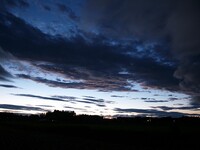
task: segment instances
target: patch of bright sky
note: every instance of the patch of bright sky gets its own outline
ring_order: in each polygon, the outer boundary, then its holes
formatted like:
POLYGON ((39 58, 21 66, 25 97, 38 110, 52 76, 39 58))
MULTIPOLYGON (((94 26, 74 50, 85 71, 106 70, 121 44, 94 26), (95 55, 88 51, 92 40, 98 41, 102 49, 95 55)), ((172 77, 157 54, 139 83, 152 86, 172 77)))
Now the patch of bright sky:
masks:
MULTIPOLYGON (((83 90, 75 89, 69 89, 50 87, 44 84, 35 82, 30 80, 21 79, 17 79, 13 81, 19 88, 1 88, 1 104, 6 104, 23 105, 28 106, 47 105, 54 106, 47 109, 54 110, 54 109, 65 110, 73 110, 80 114, 81 113, 88 114, 92 114, 90 113, 101 115, 99 114, 106 115, 115 115, 114 108, 130 108, 145 109, 149 109, 153 106, 162 106, 164 103, 147 103, 140 99, 143 97, 151 97, 156 99, 160 99, 153 95, 157 94, 162 95, 161 98, 166 98, 167 94, 172 94, 182 99, 185 95, 177 93, 166 93, 166 91, 152 90, 151 89, 151 93, 146 91, 138 92, 100 92, 96 90, 91 90, 81 89, 83 90), (96 99, 103 99, 107 101, 112 101, 115 103, 105 103, 106 107, 99 107, 93 104, 89 104, 81 103, 75 101, 75 103, 55 101, 51 100, 45 100, 36 98, 16 96, 12 94, 30 94, 42 96, 46 97, 50 97, 55 95, 66 96, 73 96, 79 99, 84 99, 84 96, 92 96, 96 99), (119 97, 112 97, 112 95, 121 96, 119 97), (64 108, 67 107, 71 107, 71 109, 64 108), (87 109, 85 106, 89 106, 87 109), (86 109, 85 111, 80 109, 86 109)), ((174 102, 165 103, 165 106, 171 106, 176 103, 180 103, 179 99, 178 102, 174 101, 174 102)), ((183 106, 187 104, 186 102, 182 101, 183 106)), ((140 85, 135 85, 138 86, 140 85)), ((43 108, 46 109, 48 108, 43 108)))

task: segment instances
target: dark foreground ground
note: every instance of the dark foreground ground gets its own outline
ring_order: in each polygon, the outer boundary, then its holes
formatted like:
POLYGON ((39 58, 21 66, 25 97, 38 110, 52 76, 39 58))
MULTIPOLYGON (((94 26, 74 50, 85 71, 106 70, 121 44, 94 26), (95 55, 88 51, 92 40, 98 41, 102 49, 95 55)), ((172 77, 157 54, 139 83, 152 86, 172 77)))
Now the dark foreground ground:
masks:
POLYGON ((195 121, 188 120, 182 121, 177 121, 171 120, 166 121, 152 120, 150 122, 145 119, 141 121, 126 120, 109 120, 87 121, 88 120, 80 121, 65 121, 43 120, 7 120, 3 119, 5 120, 0 120, 0 149, 3 150, 11 149, 16 150, 20 150, 24 149, 29 150, 99 150, 161 150, 169 150, 173 149, 180 150, 186 149, 191 150, 200 150, 200 143, 199 139, 200 131, 200 124, 199 120, 195 121))

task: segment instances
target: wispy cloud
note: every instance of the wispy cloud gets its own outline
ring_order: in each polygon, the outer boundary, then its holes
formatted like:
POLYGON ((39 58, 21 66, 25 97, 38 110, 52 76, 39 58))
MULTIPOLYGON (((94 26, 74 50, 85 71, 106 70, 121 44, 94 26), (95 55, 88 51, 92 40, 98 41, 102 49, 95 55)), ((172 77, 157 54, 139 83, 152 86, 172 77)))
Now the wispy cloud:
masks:
POLYGON ((107 101, 103 99, 98 99, 94 97, 95 98, 80 98, 72 96, 66 96, 54 95, 49 97, 36 95, 30 94, 11 94, 15 96, 29 97, 38 99, 47 100, 54 101, 67 102, 80 103, 91 104, 101 107, 106 107, 106 104, 112 104, 115 102, 111 101, 107 101))
POLYGON ((116 108, 113 110, 117 112, 115 113, 136 113, 140 115, 152 116, 163 117, 170 116, 177 117, 181 117, 185 115, 189 115, 187 114, 186 114, 178 112, 174 112, 160 111, 156 109, 131 109, 133 108, 128 109, 116 108))
POLYGON ((20 110, 35 111, 47 111, 45 109, 38 107, 34 107, 28 106, 18 105, 4 104, 0 104, 0 108, 5 109, 16 110, 20 110))
POLYGON ((9 88, 19 88, 17 86, 4 84, 0 84, 0 87, 9 88))
POLYGON ((12 95, 26 97, 37 98, 38 99, 49 100, 56 101, 67 102, 67 100, 65 100, 58 98, 48 97, 35 95, 29 94, 12 94, 12 95))
POLYGON ((193 106, 187 106, 175 107, 161 106, 151 107, 155 109, 160 109, 164 111, 175 110, 195 110, 193 111, 197 110, 195 111, 200 111, 200 106, 195 105, 193 106))

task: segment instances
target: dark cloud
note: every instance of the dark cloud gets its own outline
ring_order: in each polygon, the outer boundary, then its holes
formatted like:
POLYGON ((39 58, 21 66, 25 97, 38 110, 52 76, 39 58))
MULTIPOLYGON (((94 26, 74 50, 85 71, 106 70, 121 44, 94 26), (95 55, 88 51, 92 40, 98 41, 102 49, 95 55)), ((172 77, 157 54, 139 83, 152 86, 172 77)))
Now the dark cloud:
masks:
POLYGON ((103 107, 105 107, 106 102, 108 104, 112 104, 115 102, 113 101, 108 101, 103 99, 93 98, 84 98, 83 100, 90 102, 92 102, 98 106, 103 107))
POLYGON ((102 103, 96 102, 85 100, 76 100, 75 102, 87 104, 90 104, 95 105, 99 107, 106 107, 105 103, 100 102, 102 103))
POLYGON ((38 99, 49 100, 56 101, 67 102, 67 100, 65 100, 58 98, 48 97, 35 95, 29 94, 12 94, 12 95, 26 97, 37 98, 38 99))
POLYGON ((42 5, 45 10, 50 11, 51 11, 51 8, 50 7, 46 5, 42 5))
POLYGON ((12 7, 16 7, 17 5, 16 1, 12 0, 2 0, 2 6, 5 5, 11 6, 12 7))
POLYGON ((51 97, 54 97, 52 98, 64 99, 72 101, 74 101, 78 98, 77 97, 71 96, 64 96, 56 95, 51 97))
POLYGON ((185 115, 188 115, 186 114, 177 112, 173 112, 161 111, 154 109, 127 109, 115 108, 114 111, 116 111, 118 113, 138 113, 142 115, 149 116, 165 117, 170 116, 177 117, 181 117, 185 115))
MULTIPOLYGON (((71 78, 74 79, 81 79, 85 81, 84 83, 76 83, 77 86, 90 89, 98 89, 104 91, 138 91, 135 89, 131 89, 130 83, 127 82, 128 79, 133 81, 142 83, 145 86, 151 86, 157 88, 161 87, 166 89, 173 90, 173 91, 178 90, 178 80, 173 78, 173 68, 167 66, 163 66, 159 64, 152 61, 147 60, 145 64, 142 59, 133 58, 132 61, 128 56, 126 61, 116 60, 116 64, 110 64, 114 62, 108 62, 105 59, 96 57, 96 59, 103 63, 96 62, 92 60, 94 58, 89 58, 84 61, 79 60, 75 63, 81 63, 71 67, 64 65, 58 66, 60 65, 55 65, 55 67, 49 66, 39 66, 46 70, 58 72, 61 71, 71 78), (120 69, 121 69, 120 65, 125 66, 127 69, 129 66, 129 70, 131 73, 134 72, 134 74, 124 75, 119 74, 120 69), (98 67, 100 66, 105 68, 98 67), (56 68, 56 70, 53 69, 56 68)), ((110 53, 110 56, 114 56, 115 54, 110 53)), ((123 54, 122 57, 126 57, 123 54)), ((112 61, 112 57, 110 61, 112 61)))
MULTIPOLYGON (((170 49, 171 56, 178 61, 178 67, 174 71, 174 77, 180 80, 180 86, 181 90, 194 97, 195 102, 196 96, 199 97, 200 82, 199 78, 200 72, 200 25, 200 1, 196 0, 171 0, 165 1, 153 0, 149 1, 145 0, 126 0, 122 1, 110 0, 96 0, 98 1, 87 0, 87 3, 84 8, 82 14, 82 29, 83 29, 89 32, 91 29, 96 32, 101 33, 109 37, 111 36, 114 38, 136 38, 141 40, 148 41, 160 42, 164 40, 170 49)), ((161 49, 162 53, 164 51, 161 49)))
POLYGON ((15 110, 20 110, 35 111, 47 111, 39 107, 34 107, 28 106, 16 105, 4 104, 0 104, 0 108, 4 109, 15 110))
POLYGON ((158 100, 154 99, 156 100, 145 100, 145 102, 152 103, 157 103, 170 102, 167 100, 158 100))
POLYGON ((45 107, 50 108, 48 107, 53 107, 55 106, 47 105, 35 105, 41 107, 45 107))
MULTIPOLYGON (((132 86, 126 80, 138 82, 145 87, 155 88, 173 91, 181 91, 191 95, 197 99, 199 95, 199 67, 199 59, 198 38, 199 28, 195 33, 190 27, 199 22, 197 17, 200 13, 197 9, 198 5, 193 6, 196 1, 191 1, 188 7, 185 6, 188 3, 179 4, 180 2, 167 1, 162 4, 157 0, 151 2, 137 1, 115 1, 110 0, 106 1, 87 2, 90 13, 85 10, 82 17, 84 21, 82 27, 85 31, 80 31, 73 37, 69 39, 65 39, 58 37, 53 37, 45 34, 28 24, 23 20, 7 12, 0 12, 0 43, 3 48, 17 57, 21 59, 32 61, 34 65, 48 71, 58 73, 75 80, 80 79, 85 82, 76 82, 68 83, 60 81, 54 81, 39 77, 33 77, 26 75, 19 75, 19 77, 29 79, 55 87, 59 87, 85 89, 98 89, 101 91, 135 91, 129 87, 132 86), (184 19, 185 14, 182 13, 182 5, 187 8, 188 16, 193 16, 189 23, 185 24, 180 21, 184 19), (141 53, 137 48, 138 45, 144 45, 148 41, 159 43, 146 48, 142 48, 141 53), (87 25, 92 30, 97 27, 101 34, 98 35, 86 32, 87 25), (34 63, 34 61, 43 61, 50 62, 54 65, 43 65, 34 63), (184 33, 183 38, 186 38, 186 29, 189 40, 185 42, 180 35, 184 33), (118 38, 133 38, 129 43, 118 38), (128 74, 120 74, 123 68, 127 70, 128 74), (180 25, 180 22, 186 26, 179 29, 176 24, 180 25), (92 22, 88 16, 95 15, 92 22), (182 47, 181 43, 187 44, 184 49, 178 46, 182 47), (175 19, 180 12, 181 18, 175 19), (189 50, 192 44, 194 46, 189 53, 189 50), (112 44, 110 43, 118 41, 118 44, 112 44), (102 11, 102 5, 106 7, 102 11), (170 55, 175 58, 170 59, 170 55), (194 7, 194 10, 189 10, 194 7)), ((64 5, 57 5, 60 11, 70 14, 71 9, 64 5)), ((0 79, 5 79, 5 69, 0 67, 0 79)), ((194 104, 199 101, 196 99, 194 104)))
POLYGON ((86 109, 73 107, 68 106, 64 106, 64 108, 75 110, 88 111, 86 109))
POLYGON ((66 84, 55 82, 50 82, 47 80, 39 78, 31 78, 37 81, 59 86, 67 86, 70 88, 79 87, 91 89, 98 89, 104 91, 130 91, 130 85, 127 81, 127 79, 142 83, 145 86, 151 86, 157 88, 164 88, 170 90, 178 90, 177 88, 178 80, 174 79, 173 74, 175 67, 162 64, 163 63, 157 62, 151 58, 145 57, 131 56, 124 53, 130 48, 119 45, 114 46, 104 43, 107 39, 103 37, 90 36, 92 43, 88 43, 80 34, 70 40, 59 38, 50 38, 38 30, 32 27, 22 20, 8 13, 1 13, 2 24, 0 28, 3 34, 0 35, 1 43, 2 47, 16 56, 23 59, 52 62, 55 65, 37 65, 45 70, 64 74, 73 79, 82 79, 87 81, 84 83, 78 83, 66 84), (129 74, 119 74, 122 68, 126 68, 129 74), (7 21, 11 22, 11 27, 9 27, 4 24, 7 21))
POLYGON ((175 97, 171 97, 170 96, 169 101, 173 101, 178 100, 180 99, 175 97))
POLYGON ((175 105, 179 106, 183 106, 185 104, 179 103, 175 104, 172 105, 174 105, 177 106, 175 105))
POLYGON ((0 11, 0 32, 1 30, 0 39, 0 44, 5 51, 8 52, 8 51, 12 53, 16 56, 20 58, 20 56, 22 57, 26 56, 26 58, 33 54, 34 48, 38 47, 41 51, 42 46, 40 45, 39 47, 39 42, 40 40, 46 43, 47 41, 48 40, 44 40, 48 37, 40 31, 34 28, 29 25, 24 21, 9 13, 4 11, 0 11))
POLYGON ((96 97, 90 96, 84 96, 82 97, 89 98, 94 98, 96 97))
POLYGON ((106 107, 106 105, 104 104, 108 103, 110 104, 114 102, 110 101, 106 101, 102 99, 94 99, 96 98, 90 99, 81 99, 77 97, 69 96, 64 96, 56 95, 49 97, 36 95, 28 94, 11 94, 17 96, 28 97, 40 99, 47 100, 55 101, 68 102, 73 102, 77 103, 76 102, 80 103, 91 104, 101 107, 106 107))
POLYGON ((8 60, 13 57, 12 56, 10 53, 6 52, 0 47, 0 81, 9 81, 12 76, 9 72, 6 71, 2 65, 2 63, 6 60, 8 60))
POLYGON ((119 81, 116 80, 118 79, 113 79, 113 82, 112 79, 108 80, 109 79, 99 78, 99 79, 94 77, 94 79, 84 79, 83 76, 80 75, 79 78, 74 78, 77 79, 83 79, 86 81, 82 82, 73 82, 73 80, 69 83, 62 81, 49 80, 44 78, 38 77, 32 77, 28 75, 18 74, 20 75, 16 75, 21 78, 28 79, 41 83, 47 84, 48 86, 55 87, 68 88, 85 89, 97 89, 100 91, 106 91, 104 92, 113 91, 131 91, 131 89, 125 87, 129 84, 127 82, 122 79, 119 81), (120 83, 120 85, 116 84, 119 83, 120 83))
POLYGON ((108 101, 103 99, 99 99, 91 96, 86 96, 87 98, 80 99, 80 98, 69 96, 59 96, 55 95, 57 96, 52 96, 52 97, 65 99, 75 102, 77 102, 89 104, 93 104, 100 107, 104 107, 107 105, 104 105, 109 103, 110 104, 115 103, 112 101, 108 101))
MULTIPOLYGON (((194 57, 190 59, 186 58, 180 61, 185 61, 181 63, 177 70, 175 71, 174 76, 180 79, 180 85, 179 83, 181 89, 186 92, 192 95, 193 97, 200 96, 199 94, 200 92, 200 78, 199 80, 200 72, 200 53, 199 56, 192 56, 194 57), (195 57, 197 58, 194 58, 195 57)), ((200 51, 200 46, 199 49, 200 51)))
POLYGON ((67 7, 67 6, 63 4, 57 3, 57 5, 60 11, 64 12, 68 12, 69 11, 69 7, 67 7))
POLYGON ((30 6, 27 0, 2 0, 1 3, 2 6, 0 8, 2 7, 2 8, 6 9, 6 7, 21 7, 26 8, 30 6))
POLYGON ((10 81, 9 78, 10 76, 11 78, 11 74, 9 73, 0 65, 0 81, 10 81))
POLYGON ((73 20, 77 20, 79 18, 77 16, 72 9, 68 6, 64 4, 58 3, 56 4, 59 10, 63 13, 67 13, 69 18, 73 20))
POLYGON ((170 0, 163 2, 158 1, 160 0, 153 0, 149 1, 145 0, 131 0, 133 1, 127 0, 122 1, 110 0, 98 0, 96 1, 88 0, 82 13, 82 27, 87 30, 91 28, 108 36, 111 36, 119 38, 124 37, 134 37, 142 39, 160 37, 164 35, 163 31, 165 27, 166 20, 167 20, 171 12, 176 4, 176 2, 170 0))
POLYGON ((12 58, 13 58, 12 54, 11 54, 8 52, 7 52, 0 47, 0 58, 1 58, 0 62, 1 62, 7 59, 12 58))
POLYGON ((28 0, 18 0, 18 4, 22 7, 29 7, 30 6, 28 2, 26 1, 28 0))
POLYGON ((95 104, 99 107, 106 107, 106 105, 104 104, 95 104))
POLYGON ((102 99, 89 98, 84 98, 84 100, 89 101, 100 103, 104 102, 104 100, 102 99))
POLYGON ((140 99, 145 101, 144 102, 154 103, 158 103, 169 102, 169 100, 161 100, 153 98, 142 98, 140 99))
POLYGON ((193 106, 189 106, 175 107, 161 106, 151 107, 155 109, 160 109, 164 111, 175 110, 194 110, 199 111, 200 105, 198 106, 199 105, 195 105, 193 106))
POLYGON ((191 105, 195 107, 199 107, 200 109, 200 96, 193 96, 192 99, 191 105))
POLYGON ((1 84, 0 83, 0 87, 9 88, 19 88, 13 85, 1 84))
POLYGON ((111 97, 124 98, 125 98, 125 96, 113 95, 111 95, 111 97))

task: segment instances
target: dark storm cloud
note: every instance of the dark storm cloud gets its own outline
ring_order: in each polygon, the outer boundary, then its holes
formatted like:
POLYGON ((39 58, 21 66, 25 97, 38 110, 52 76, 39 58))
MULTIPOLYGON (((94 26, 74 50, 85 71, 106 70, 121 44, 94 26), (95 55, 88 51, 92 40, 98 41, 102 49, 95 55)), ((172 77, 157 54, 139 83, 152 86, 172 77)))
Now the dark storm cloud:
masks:
MULTIPOLYGON (((193 96, 195 101, 200 97, 199 92, 200 94, 200 78, 199 80, 200 72, 200 54, 196 57, 198 58, 193 58, 189 60, 186 58, 180 61, 184 61, 186 62, 182 62, 178 68, 175 72, 174 76, 180 79, 180 87, 183 91, 187 92, 193 96)), ((200 46, 199 49, 200 51, 200 46)))
POLYGON ((16 105, 4 104, 0 104, 0 108, 5 109, 16 110, 20 110, 35 111, 45 111, 45 110, 39 107, 24 106, 20 105, 16 105))
POLYGON ((87 31, 92 29, 107 36, 111 36, 115 38, 119 38, 124 37, 124 38, 131 37, 149 41, 166 41, 171 51, 172 56, 177 59, 178 63, 178 67, 174 72, 174 77, 180 80, 180 86, 181 90, 192 96, 195 102, 199 102, 200 78, 199 80, 200 70, 200 1, 196 0, 170 0, 166 1, 154 0, 149 1, 145 0, 126 0, 122 1, 110 0, 96 0, 98 1, 87 0, 87 4, 86 4, 82 14, 82 28, 87 31))
POLYGON ((54 87, 69 88, 74 88, 83 89, 88 87, 89 89, 89 85, 82 83, 75 83, 77 82, 73 83, 74 82, 70 83, 63 82, 61 81, 49 80, 45 78, 39 77, 34 77, 27 75, 22 74, 18 74, 17 76, 24 79, 29 79, 39 83, 43 83, 48 85, 49 86, 54 87))
POLYGON ((176 112, 171 112, 161 111, 154 109, 127 109, 115 108, 114 111, 116 111, 118 113, 137 113, 142 114, 147 116, 151 115, 152 116, 164 117, 169 116, 177 117, 181 117, 185 115, 187 115, 187 114, 176 112))
POLYGON ((42 49, 41 44, 39 47, 40 40, 46 43, 48 41, 44 39, 48 37, 40 31, 27 24, 26 22, 19 18, 18 18, 11 14, 7 12, 3 11, 1 12, 0 10, 0 32, 1 30, 0 39, 0 43, 3 49, 8 52, 9 51, 15 55, 18 56, 25 57, 30 57, 30 55, 34 56, 34 49, 38 47, 40 51, 42 49))
MULTIPOLYGON (((49 85, 47 86, 55 87, 68 88, 85 89, 91 89, 96 90, 97 89, 101 91, 131 91, 131 89, 124 87, 128 85, 125 80, 124 82, 122 78, 120 81, 118 81, 115 79, 110 81, 107 79, 102 77, 95 80, 95 78, 93 79, 86 79, 86 81, 84 82, 74 82, 68 83, 60 81, 49 80, 44 78, 38 77, 33 77, 26 75, 20 74, 22 75, 16 75, 21 78, 28 79, 35 81, 39 83, 43 83, 49 85), (120 85, 116 84, 119 83, 120 83, 120 85)), ((80 77, 76 79, 85 79, 81 76, 78 76, 80 77)))
POLYGON ((195 107, 199 107, 200 109, 200 96, 193 96, 192 98, 193 102, 192 100, 191 105, 195 107))
POLYGON ((42 69, 54 72, 64 74, 73 79, 81 79, 85 80, 85 83, 65 83, 47 80, 47 79, 27 77, 38 82, 42 82, 52 86, 57 86, 73 88, 98 89, 104 91, 130 91, 130 85, 127 81, 127 79, 141 83, 145 86, 151 86, 155 88, 162 88, 170 90, 178 90, 178 81, 173 76, 176 67, 167 65, 157 62, 153 59, 148 57, 140 57, 128 55, 124 53, 131 47, 120 45, 112 45, 106 44, 107 38, 98 36, 90 36, 92 43, 87 42, 82 35, 77 35, 69 40, 56 37, 51 37, 32 27, 21 19, 16 17, 11 14, 5 12, 0 14, 1 16, 1 24, 0 29, 2 33, 0 36, 0 43, 2 47, 16 56, 22 59, 26 59, 34 61, 45 61, 53 63, 55 65, 36 65, 42 69), (122 68, 126 68, 129 74, 119 74, 122 68), (10 26, 6 26, 5 22, 10 22, 10 26))
POLYGON ((77 20, 78 18, 72 9, 68 6, 64 4, 58 3, 56 4, 59 10, 63 13, 67 13, 69 18, 73 20, 77 20))
POLYGON ((9 88, 19 88, 13 85, 1 84, 0 83, 0 87, 9 88))
POLYGON ((144 0, 127 0, 121 1, 117 0, 99 0, 95 1, 91 0, 87 0, 84 8, 82 14, 82 27, 87 30, 91 28, 103 33, 108 36, 112 36, 120 38, 123 37, 133 37, 145 39, 148 38, 155 38, 160 37, 164 35, 163 30, 165 28, 166 24, 165 24, 171 12, 176 4, 177 3, 171 0, 162 2, 158 0, 150 0, 152 1, 144 0))

